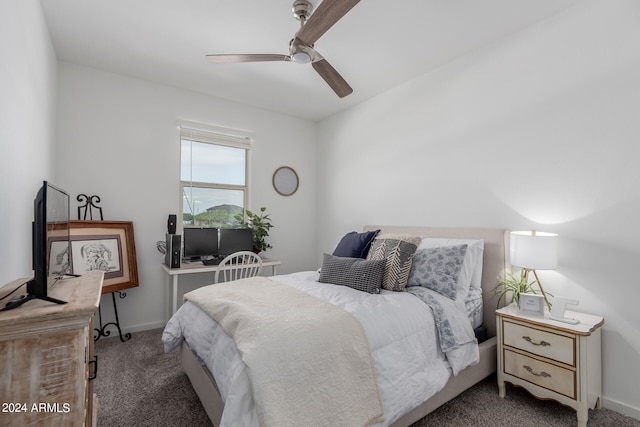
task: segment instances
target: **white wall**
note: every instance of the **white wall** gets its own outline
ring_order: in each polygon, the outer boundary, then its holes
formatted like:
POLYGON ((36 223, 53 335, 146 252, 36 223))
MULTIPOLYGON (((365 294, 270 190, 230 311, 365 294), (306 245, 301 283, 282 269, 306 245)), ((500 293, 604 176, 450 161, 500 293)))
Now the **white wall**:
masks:
POLYGON ((56 59, 39 1, 35 0, 0 1, 0 97, 0 149, 3 161, 0 170, 0 219, 2 223, 3 242, 0 246, 0 286, 17 278, 32 276, 31 247, 31 223, 33 219, 33 200, 43 180, 53 180, 55 121, 56 75, 56 59))
POLYGON ((553 294, 579 297, 581 311, 603 314, 603 374, 605 406, 640 418, 640 310, 640 283, 637 275, 640 204, 640 142, 640 84, 640 3, 634 0, 598 1, 584 1, 572 10, 458 60, 321 123, 318 135, 318 231, 317 259, 325 251, 331 251, 343 233, 370 223, 454 226, 489 226, 557 232, 560 236, 560 265, 556 271, 539 273, 546 290, 553 294))
MULTIPOLYGON (((79 194, 100 195, 105 220, 125 220, 134 222, 135 238, 140 286, 126 291, 128 297, 118 301, 120 320, 126 332, 163 326, 168 317, 169 280, 159 266, 164 257, 156 250, 156 241, 165 239, 167 214, 179 212, 179 137, 176 119, 183 119, 254 132, 255 137, 252 149, 250 209, 256 210, 265 205, 274 223, 269 241, 274 247, 264 254, 284 262, 277 272, 288 272, 316 267, 313 254, 315 234, 315 124, 309 122, 158 84, 61 62, 58 69, 58 99, 57 168, 60 185, 74 197, 79 194), (271 182, 273 171, 282 164, 292 166, 300 175, 300 190, 292 196, 283 198, 273 190, 271 182)), ((191 290, 198 283, 211 282, 214 277, 192 276, 180 280, 179 301, 183 292, 191 290)), ((105 321, 110 321, 111 297, 103 295, 102 306, 105 321)))

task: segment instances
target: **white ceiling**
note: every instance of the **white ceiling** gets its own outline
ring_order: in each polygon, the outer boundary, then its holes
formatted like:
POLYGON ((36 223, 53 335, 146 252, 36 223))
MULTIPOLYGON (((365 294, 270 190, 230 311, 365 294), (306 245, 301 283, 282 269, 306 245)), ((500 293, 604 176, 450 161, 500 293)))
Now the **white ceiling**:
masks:
MULTIPOLYGON (((265 53, 288 54, 288 43, 300 25, 291 12, 292 0, 40 0, 57 56, 61 60, 183 88, 315 121, 361 102, 471 51, 547 18, 576 4, 578 0, 363 0, 316 42, 315 47, 338 71, 355 90, 352 94, 340 100, 309 64, 303 65, 287 62, 211 64, 204 58, 207 53, 265 53)), ((320 0, 310 0, 317 6, 320 0)))

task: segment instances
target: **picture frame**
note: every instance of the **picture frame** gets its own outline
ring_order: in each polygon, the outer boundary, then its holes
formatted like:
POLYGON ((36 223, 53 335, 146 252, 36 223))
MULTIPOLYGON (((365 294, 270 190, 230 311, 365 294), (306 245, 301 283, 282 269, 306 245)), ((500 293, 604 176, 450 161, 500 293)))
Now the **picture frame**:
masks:
MULTIPOLYGON (((133 221, 110 221, 70 220, 70 244, 71 256, 69 257, 70 273, 81 275, 91 271, 104 271, 104 279, 102 293, 109 293, 139 286, 136 253, 133 226, 133 221)), ((55 240, 50 248, 54 250, 55 240)))
POLYGON ((544 317, 545 313, 545 304, 544 297, 541 295, 530 293, 522 293, 518 302, 518 306, 520 314, 536 317, 544 317))

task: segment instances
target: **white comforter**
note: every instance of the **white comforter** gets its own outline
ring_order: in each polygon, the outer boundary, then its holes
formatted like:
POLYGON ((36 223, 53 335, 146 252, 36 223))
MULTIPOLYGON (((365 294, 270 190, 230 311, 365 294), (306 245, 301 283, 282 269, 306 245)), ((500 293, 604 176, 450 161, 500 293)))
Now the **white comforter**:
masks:
MULTIPOLYGON (((384 291, 377 295, 367 294, 347 287, 317 282, 318 272, 302 272, 273 277, 278 281, 289 285, 332 303, 353 314, 361 323, 369 342, 376 370, 376 377, 384 406, 385 422, 376 425, 388 425, 439 391, 446 383, 452 371, 446 357, 440 349, 434 318, 429 306, 410 293, 384 291)), ((225 404, 221 426, 259 426, 246 369, 233 340, 219 326, 194 304, 186 302, 168 322, 163 335, 165 351, 173 351, 185 338, 214 376, 225 404)), ((449 357, 456 362, 457 368, 478 363, 477 343, 471 341, 448 353, 449 357)), ((465 315, 460 321, 470 323, 465 315)))

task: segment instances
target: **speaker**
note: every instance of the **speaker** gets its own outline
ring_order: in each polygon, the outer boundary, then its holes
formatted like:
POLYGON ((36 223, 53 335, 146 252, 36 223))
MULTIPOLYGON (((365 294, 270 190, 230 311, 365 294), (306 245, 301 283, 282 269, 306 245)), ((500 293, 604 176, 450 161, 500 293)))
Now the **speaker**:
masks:
POLYGON ((168 216, 167 229, 167 233, 170 234, 175 234, 176 232, 176 224, 177 218, 175 214, 171 214, 168 216))
POLYGON ((166 245, 165 264, 170 268, 180 268, 181 264, 181 235, 167 233, 166 236, 166 245))

